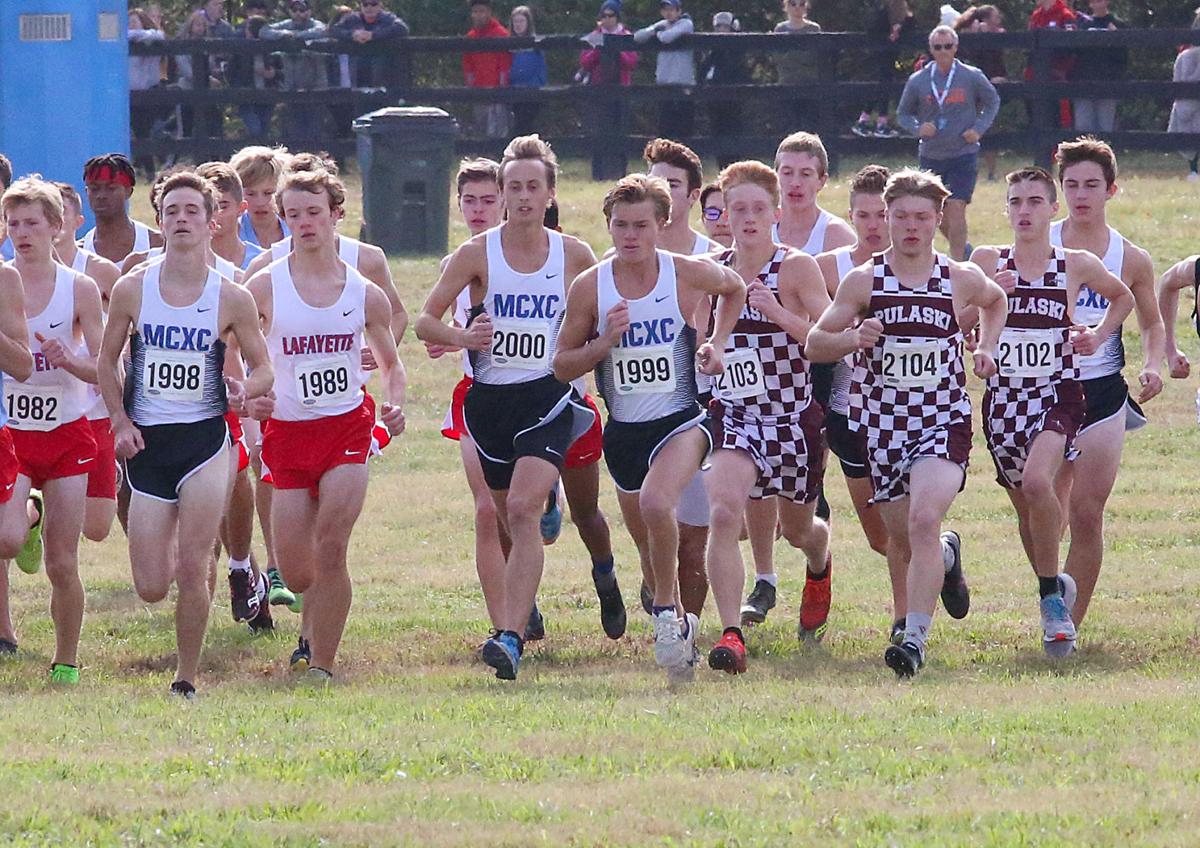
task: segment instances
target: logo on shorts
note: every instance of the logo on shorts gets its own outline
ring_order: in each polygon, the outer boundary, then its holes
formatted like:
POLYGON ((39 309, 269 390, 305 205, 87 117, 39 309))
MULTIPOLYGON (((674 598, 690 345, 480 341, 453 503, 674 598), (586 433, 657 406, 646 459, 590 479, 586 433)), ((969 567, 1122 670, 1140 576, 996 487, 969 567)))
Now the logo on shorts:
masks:
POLYGON ((350 456, 354 456, 359 455, 363 453, 362 451, 357 451, 345 450, 343 455, 350 456))
POLYGON ((77 464, 80 465, 86 464, 92 461, 91 457, 83 459, 77 459, 77 464))
POLYGON ((563 454, 547 446, 545 449, 547 453, 553 454, 561 459, 563 458, 563 454))

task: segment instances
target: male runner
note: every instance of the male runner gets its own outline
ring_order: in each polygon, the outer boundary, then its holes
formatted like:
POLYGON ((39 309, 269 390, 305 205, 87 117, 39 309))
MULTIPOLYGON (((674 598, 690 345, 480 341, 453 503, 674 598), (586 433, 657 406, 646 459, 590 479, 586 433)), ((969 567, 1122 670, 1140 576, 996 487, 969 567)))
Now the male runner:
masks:
MULTIPOLYGON (((12 181, 13 174, 11 161, 4 154, 0 152, 0 194, 7 189, 12 181)), ((8 237, 2 221, 0 221, 0 260, 9 261, 15 257, 12 244, 8 237)))
POLYGON ((119 265, 129 254, 163 246, 164 240, 159 232, 129 217, 128 204, 136 184, 136 173, 128 157, 119 153, 110 153, 88 159, 83 170, 83 181, 89 205, 96 221, 95 227, 86 233, 82 241, 82 248, 119 265))
POLYGON ((1075 440, 1087 408, 1078 376, 1077 356, 1093 353, 1120 325, 1134 305, 1130 291, 1090 252, 1050 247, 1049 225, 1059 206, 1053 177, 1042 168, 1028 167, 1007 174, 1007 215, 1015 236, 1013 246, 978 248, 971 259, 1008 294, 1008 316, 998 349, 998 372, 987 380, 982 419, 988 446, 997 470, 997 479, 1014 504, 1024 550, 1038 578, 1044 650, 1052 657, 1063 657, 1074 651, 1075 629, 1066 600, 1071 594, 1071 577, 1058 574, 1063 511, 1053 484, 1062 464, 1076 456, 1075 440), (1075 327, 1073 310, 1082 285, 1109 301, 1101 322, 1096 327, 1075 327))
MULTIPOLYGON (((1156 287, 1158 305, 1164 328, 1166 357, 1170 376, 1176 379, 1186 379, 1190 373, 1190 363, 1185 353, 1179 348, 1176 333, 1176 327, 1180 290, 1191 288, 1194 292, 1200 291, 1200 254, 1194 254, 1177 262, 1160 277, 1156 287)), ((1196 320, 1196 311, 1193 307, 1193 316, 1195 329, 1200 333, 1200 321, 1196 320)), ((1196 302, 1200 304, 1200 298, 1195 298, 1196 302)))
POLYGON ((274 377, 253 300, 243 288, 222 278, 208 265, 208 235, 215 203, 210 183, 194 174, 180 173, 168 178, 161 188, 162 223, 168 244, 163 258, 123 277, 114 288, 98 366, 101 390, 112 421, 117 455, 125 461, 125 474, 132 491, 128 530, 131 566, 138 595, 151 604, 166 597, 173 579, 178 588, 175 613, 178 665, 172 693, 192 698, 212 594, 208 583, 213 546, 229 489, 227 410, 270 391, 274 377), (252 371, 244 384, 222 375, 227 340, 234 340, 252 371), (127 379, 122 379, 121 357, 128 342, 132 354, 127 379))
POLYGON ((306 595, 305 612, 311 656, 308 675, 329 681, 350 607, 352 591, 346 558, 350 536, 365 500, 372 435, 375 424, 375 403, 366 392, 361 350, 368 344, 380 371, 386 400, 381 408, 381 420, 393 437, 403 432, 406 377, 390 327, 392 311, 386 295, 338 257, 334 239, 346 195, 340 180, 323 170, 285 174, 277 196, 277 208, 295 236, 295 250, 247 281, 266 331, 271 360, 278 373, 273 400, 261 403, 272 410, 263 430, 262 462, 274 486, 270 519, 278 558, 288 586, 306 595))
MULTIPOLYGON (((86 414, 96 445, 96 459, 88 472, 85 513, 82 532, 85 538, 98 542, 108 537, 117 511, 117 484, 118 470, 110 421, 97 384, 88 384, 89 403, 86 414)), ((63 203, 64 225, 54 237, 54 249, 60 263, 90 278, 98 286, 102 309, 106 312, 112 289, 121 273, 120 268, 110 261, 76 246, 75 234, 84 221, 80 198, 74 187, 67 183, 53 183, 59 190, 63 203)))
POLYGON ((554 361, 556 377, 567 383, 596 368, 598 386, 610 414, 604 433, 605 460, 616 484, 623 517, 644 561, 650 562, 654 595, 652 608, 656 660, 673 681, 691 680, 695 671, 698 616, 682 608, 678 576, 676 507, 683 492, 713 446, 706 415, 697 402, 695 368, 712 375, 722 372, 722 350, 745 299, 745 286, 736 275, 707 259, 681 256, 656 247, 676 201, 667 183, 659 177, 635 175, 622 179, 605 197, 604 211, 616 253, 572 282, 554 361), (697 345, 696 315, 715 297, 715 327, 709 339, 697 345))
MULTIPOLYGON (((1110 334, 1096 353, 1080 357, 1077 361, 1088 410, 1075 442, 1080 457, 1065 465, 1059 475, 1060 501, 1068 505, 1067 518, 1071 533, 1064 571, 1074 579, 1078 592, 1071 613, 1077 629, 1086 615, 1102 563, 1104 546, 1104 511, 1118 473, 1126 431, 1139 428, 1146 422, 1139 406, 1162 391, 1161 366, 1165 353, 1164 330, 1154 291, 1155 280, 1152 261, 1148 253, 1130 242, 1107 224, 1106 208, 1118 191, 1116 157, 1108 143, 1086 137, 1060 145, 1056 157, 1059 180, 1069 217, 1051 225, 1050 240, 1053 246, 1090 251, 1132 291, 1144 357, 1136 403, 1130 394, 1122 373, 1126 358, 1121 332, 1110 334)), ((1101 322, 1108 304, 1103 295, 1081 286, 1074 309, 1075 321, 1090 326, 1101 322)))
POLYGON ((699 201, 701 209, 701 220, 707 236, 710 241, 727 248, 732 246, 732 233, 730 229, 723 196, 717 183, 708 183, 701 191, 699 201))
MULTIPOLYGON (((746 650, 741 625, 741 595, 746 578, 738 541, 748 501, 777 496, 782 536, 807 556, 809 572, 828 571, 829 525, 815 516, 817 492, 823 473, 822 409, 813 401, 804 344, 811 326, 831 302, 814 258, 772 240, 772 225, 779 217, 780 191, 776 173, 761 163, 749 161, 732 164, 721 173, 720 184, 727 205, 735 246, 719 255, 748 285, 745 305, 724 350, 725 372, 714 383, 711 410, 716 426, 715 449, 705 478, 711 507, 708 564, 709 579, 725 632, 709 655, 709 666, 734 674, 746 671, 746 650)), ((802 613, 799 631, 802 637, 808 629, 802 613)))
POLYGON ((664 179, 669 186, 671 199, 671 214, 668 223, 660 229, 658 248, 683 256, 696 255, 713 251, 715 247, 707 236, 691 228, 691 213, 700 196, 703 185, 702 163, 698 156, 686 145, 664 138, 656 138, 647 143, 642 154, 650 175, 664 179))
POLYGON ((973 306, 980 311, 979 343, 972 357, 975 375, 986 379, 997 371, 993 355, 1006 317, 1005 293, 972 264, 956 262, 934 252, 933 243, 948 192, 937 177, 926 172, 904 170, 890 176, 885 192, 891 248, 850 273, 840 284, 833 303, 807 337, 806 354, 815 361, 833 362, 861 349, 850 389, 850 428, 865 434, 875 502, 879 504, 889 538, 889 553, 907 554, 907 609, 902 644, 889 646, 883 659, 900 676, 913 676, 923 663, 932 616, 946 577, 940 534, 942 519, 965 482, 970 446, 970 405, 962 356, 963 338, 958 316, 973 306))
POLYGON ((772 237, 776 242, 792 246, 811 256, 855 243, 855 232, 847 222, 818 206, 819 195, 828 182, 828 154, 820 138, 810 132, 796 132, 784 138, 778 146, 775 158, 775 169, 779 179, 782 200, 780 220, 773 227, 772 237))
POLYGON ((196 173, 210 181, 215 189, 217 205, 213 220, 214 225, 210 248, 218 259, 217 269, 225 278, 237 281, 235 271, 247 271, 254 259, 265 252, 263 248, 241 240, 239 236, 239 220, 247 207, 240 177, 232 166, 224 162, 207 162, 196 167, 196 173))
POLYGON ((484 477, 493 494, 512 541, 504 576, 505 599, 500 634, 484 643, 483 657, 501 679, 515 679, 524 642, 523 637, 541 576, 544 557, 539 524, 547 493, 558 478, 570 444, 595 424, 596 414, 573 388, 557 381, 552 370, 558 314, 566 298, 566 283, 596 263, 593 252, 583 241, 544 228, 543 215, 556 190, 557 160, 548 145, 535 135, 514 138, 506 149, 500 168, 500 183, 508 217, 502 225, 470 239, 453 253, 417 322, 417 335, 427 343, 470 349, 474 380, 464 400, 464 423, 479 452, 484 477), (466 329, 448 326, 441 321, 461 292, 470 287, 471 319, 466 329))
POLYGON ((286 148, 256 145, 243 148, 231 157, 230 164, 237 173, 242 184, 243 194, 248 209, 239 218, 238 236, 242 241, 265 249, 290 234, 287 224, 278 216, 275 203, 276 190, 291 157, 286 148))

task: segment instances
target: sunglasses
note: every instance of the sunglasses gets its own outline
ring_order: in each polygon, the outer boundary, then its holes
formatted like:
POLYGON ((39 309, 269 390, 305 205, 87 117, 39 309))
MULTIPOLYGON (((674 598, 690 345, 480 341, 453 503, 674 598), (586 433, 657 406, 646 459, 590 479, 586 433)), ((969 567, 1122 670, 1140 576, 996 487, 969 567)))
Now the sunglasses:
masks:
POLYGON ((726 210, 721 208, 708 206, 703 208, 703 216, 705 220, 713 222, 717 221, 726 214, 726 210))
POLYGON ((616 13, 609 11, 607 11, 600 14, 599 18, 615 18, 617 17, 616 13))
POLYGON ((934 44, 930 46, 933 51, 948 51, 953 50, 958 46, 953 43, 944 43, 942 44, 934 44))

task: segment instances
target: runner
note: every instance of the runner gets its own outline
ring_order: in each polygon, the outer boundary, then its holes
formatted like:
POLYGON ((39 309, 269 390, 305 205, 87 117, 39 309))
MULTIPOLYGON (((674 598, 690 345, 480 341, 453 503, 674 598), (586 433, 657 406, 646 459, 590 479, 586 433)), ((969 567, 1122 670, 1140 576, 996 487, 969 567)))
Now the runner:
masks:
POLYGON ((361 350, 368 343, 379 368, 386 398, 380 410, 381 420, 393 437, 403 432, 406 377, 390 327, 392 311, 386 295, 338 257, 334 239, 346 193, 340 181, 326 171, 286 173, 277 195, 277 209, 297 237, 295 251, 247 281, 266 331, 271 360, 278 371, 274 400, 252 405, 272 410, 263 430, 262 464, 274 487, 271 512, 275 551, 288 586, 307 596, 304 606, 310 652, 308 675, 316 680, 330 680, 350 607, 352 591, 347 562, 349 539, 365 500, 368 479, 367 466, 376 417, 374 402, 366 392, 361 350))
POLYGON ((697 402, 695 367, 711 375, 722 371, 722 350, 744 301, 744 284, 733 274, 705 258, 682 257, 656 247, 676 201, 667 182, 659 177, 635 175, 622 179, 605 197, 604 210, 617 255, 580 275, 572 284, 554 362, 556 376, 565 383, 596 369, 598 387, 610 413, 604 433, 605 460, 616 483, 623 517, 644 561, 650 561, 654 591, 652 610, 656 661, 676 683, 692 679, 699 656, 695 647, 699 616, 684 610, 680 601, 676 508, 683 492, 713 447, 705 414, 697 402), (694 318, 709 298, 716 298, 716 330, 699 347, 694 318))
POLYGON ((266 249, 291 233, 287 225, 277 213, 275 201, 276 190, 291 158, 286 148, 256 145, 243 148, 232 156, 229 163, 239 176, 247 209, 239 219, 238 235, 241 241, 266 249))
MULTIPOLYGON (((1090 251, 1132 291, 1144 358, 1136 401, 1131 397, 1122 372, 1126 360, 1121 332, 1111 334, 1096 353, 1080 357, 1078 363, 1088 410, 1075 442, 1080 456, 1061 470, 1058 481, 1061 503, 1068 504, 1067 521, 1071 533, 1064 571, 1073 578, 1078 592, 1072 607, 1072 617, 1077 629, 1085 618, 1101 568, 1104 550, 1104 511, 1118 473, 1126 431, 1141 428, 1146 420, 1139 406, 1162 392, 1160 370, 1165 354, 1164 330, 1154 291, 1155 280, 1152 260, 1147 252, 1131 243, 1106 223, 1107 204, 1118 191, 1116 158, 1109 144, 1087 137, 1060 145, 1056 158, 1059 181, 1068 210, 1068 217, 1051 225, 1050 238, 1052 246, 1090 251), (1085 484, 1073 489, 1075 479, 1085 484)), ((1103 296, 1082 286, 1073 312, 1077 323, 1092 326, 1102 321, 1108 304, 1103 296)))
POLYGON ((85 234, 81 246, 90 253, 99 255, 118 265, 131 253, 146 251, 153 247, 161 247, 165 242, 158 231, 128 217, 128 204, 136 184, 136 173, 128 157, 119 153, 110 153, 88 159, 83 170, 83 181, 89 205, 96 221, 96 226, 85 234))
MULTIPOLYGON (((1179 292, 1184 289, 1192 289, 1194 293, 1200 290, 1200 254, 1194 254, 1177 262, 1160 277, 1156 287, 1158 305, 1164 328, 1166 357, 1170 376, 1175 379, 1184 379, 1189 376, 1191 368, 1187 355, 1179 348, 1175 330, 1178 312, 1179 292)), ((1196 311, 1194 306, 1192 316, 1195 329, 1200 335, 1200 320, 1196 320, 1196 311)), ((1195 302, 1200 303, 1200 298, 1194 298, 1195 302)))
POLYGON ((709 241, 727 248, 732 246, 733 240, 723 195, 718 184, 710 183, 705 185, 701 192, 699 201, 702 215, 702 223, 709 241))
POLYGON ((417 334, 424 342, 470 349, 474 378, 464 401, 464 424, 476 445, 485 478, 513 541, 504 576, 505 599, 500 634, 484 644, 483 657, 501 679, 515 679, 524 641, 522 634, 530 616, 542 571, 544 555, 539 525, 548 491, 558 478, 569 446, 595 424, 596 414, 573 388, 558 382, 551 369, 558 313, 566 297, 566 282, 596 263, 594 255, 586 243, 544 228, 542 216, 555 191, 558 164, 550 147, 535 135, 512 139, 501 162, 500 181, 508 218, 501 226, 468 240, 453 253, 417 322, 417 334), (471 293, 470 323, 465 329, 444 325, 441 319, 467 287, 471 293))
POLYGON ((23 572, 34 573, 40 568, 44 544, 46 572, 52 586, 51 608, 56 644, 50 675, 52 683, 76 684, 79 680, 78 649, 86 596, 79 574, 78 547, 84 519, 88 473, 96 461, 96 443, 85 414, 88 403, 87 384, 96 379, 96 359, 90 351, 98 351, 103 328, 99 291, 91 279, 54 260, 53 235, 63 227, 63 204, 57 186, 34 176, 16 181, 4 194, 0 205, 16 255, 12 265, 21 276, 28 333, 38 345, 33 372, 25 381, 10 380, 4 385, 3 400, 20 469, 11 496, 24 503, 32 488, 40 489, 38 522, 17 561, 23 572))
POLYGON ((889 538, 889 551, 907 551, 907 610, 901 643, 887 648, 883 659, 901 677, 912 676, 921 667, 938 594, 947 582, 940 536, 942 519, 965 482, 970 446, 970 405, 962 356, 963 336, 957 316, 974 306, 981 312, 980 341, 972 357, 975 374, 984 379, 997 372, 993 356, 1007 315, 1005 293, 970 263, 959 263, 933 252, 933 241, 948 192, 938 178, 926 172, 904 170, 891 175, 884 194, 892 246, 865 266, 854 269, 840 284, 833 304, 809 335, 805 351, 813 360, 833 362, 861 349, 850 387, 850 430, 865 434, 875 502, 879 504, 889 538))
POLYGON ((239 236, 239 220, 247 208, 240 177, 232 166, 223 162, 207 162, 196 167, 195 173, 211 182, 216 194, 217 207, 213 219, 214 226, 211 244, 211 249, 218 259, 217 270, 227 279, 238 281, 236 271, 247 271, 252 261, 265 252, 263 248, 241 240, 239 236))
MULTIPOLYGON (((110 533, 117 510, 117 483, 119 470, 115 455, 111 424, 97 384, 87 384, 89 399, 86 415, 96 444, 96 459, 88 472, 85 513, 82 532, 85 538, 97 542, 103 541, 110 533)), ((74 187, 67 183, 53 183, 59 190, 64 210, 64 224, 54 239, 54 248, 60 263, 92 279, 99 289, 102 309, 106 312, 112 289, 121 272, 113 262, 79 248, 75 241, 75 234, 84 221, 80 198, 74 187)))
POLYGON ((847 222, 821 208, 818 204, 819 195, 828 182, 828 154, 819 136, 808 132, 796 132, 784 138, 778 146, 775 159, 775 169, 779 178, 782 201, 780 220, 772 228, 772 237, 775 242, 792 246, 811 256, 856 243, 855 232, 847 222))
POLYGON ((997 479, 1014 504, 1024 550, 1038 578, 1044 650, 1052 657, 1065 657, 1075 650, 1075 629, 1066 599, 1073 595, 1070 575, 1059 575, 1062 510, 1053 482, 1064 462, 1076 457, 1075 439, 1087 408, 1078 378, 1077 356, 1093 353, 1120 325, 1134 305, 1130 291, 1089 252, 1050 247, 1049 225, 1059 206, 1053 177, 1042 168, 1028 167, 1007 174, 1007 215, 1016 239, 1011 247, 979 247, 971 257, 1008 295, 1008 319, 999 343, 998 372, 987 380, 982 419, 988 446, 997 470, 997 479), (1109 301, 1101 322, 1095 327, 1075 327, 1072 312, 1082 286, 1109 301))
POLYGON ((112 420, 117 456, 125 461, 125 475, 132 490, 128 531, 131 567, 138 595, 151 604, 165 598, 173 580, 178 588, 175 613, 178 665, 171 692, 192 698, 211 600, 212 551, 228 493, 228 431, 224 416, 231 405, 236 412, 246 399, 262 396, 272 389, 273 375, 251 296, 238 285, 224 280, 208 265, 208 235, 215 203, 210 183, 194 174, 182 173, 171 176, 161 187, 161 215, 168 242, 164 258, 123 277, 114 289, 98 367, 101 390, 112 420), (244 384, 222 375, 226 340, 235 341, 252 370, 244 384), (121 358, 127 342, 132 350, 127 382, 121 378, 121 358), (175 536, 176 545, 163 543, 175 536))
MULTIPOLYGON (((727 205, 735 246, 718 257, 748 283, 746 303, 725 348, 725 373, 714 383, 711 410, 716 426, 715 448, 706 480, 711 511, 707 572, 725 632, 709 655, 709 666, 734 674, 746 671, 745 641, 741 628, 741 595, 746 578, 738 541, 748 500, 777 496, 782 536, 807 556, 809 571, 828 570, 829 527, 815 515, 816 494, 823 472, 822 409, 813 403, 804 346, 809 330, 830 302, 815 259, 772 240, 772 225, 779 215, 780 192, 777 174, 762 163, 746 161, 728 166, 719 179, 727 205)), ((810 629, 802 611, 799 629, 802 639, 810 629)))

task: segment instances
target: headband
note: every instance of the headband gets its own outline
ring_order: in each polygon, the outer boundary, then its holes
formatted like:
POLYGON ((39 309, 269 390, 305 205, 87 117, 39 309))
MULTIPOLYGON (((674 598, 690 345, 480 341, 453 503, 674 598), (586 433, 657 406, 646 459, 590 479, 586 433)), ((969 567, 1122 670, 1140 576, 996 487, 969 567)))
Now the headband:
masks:
POLYGON ((109 165, 96 165, 84 172, 84 182, 113 182, 130 189, 134 188, 134 179, 129 173, 114 168, 109 165))

